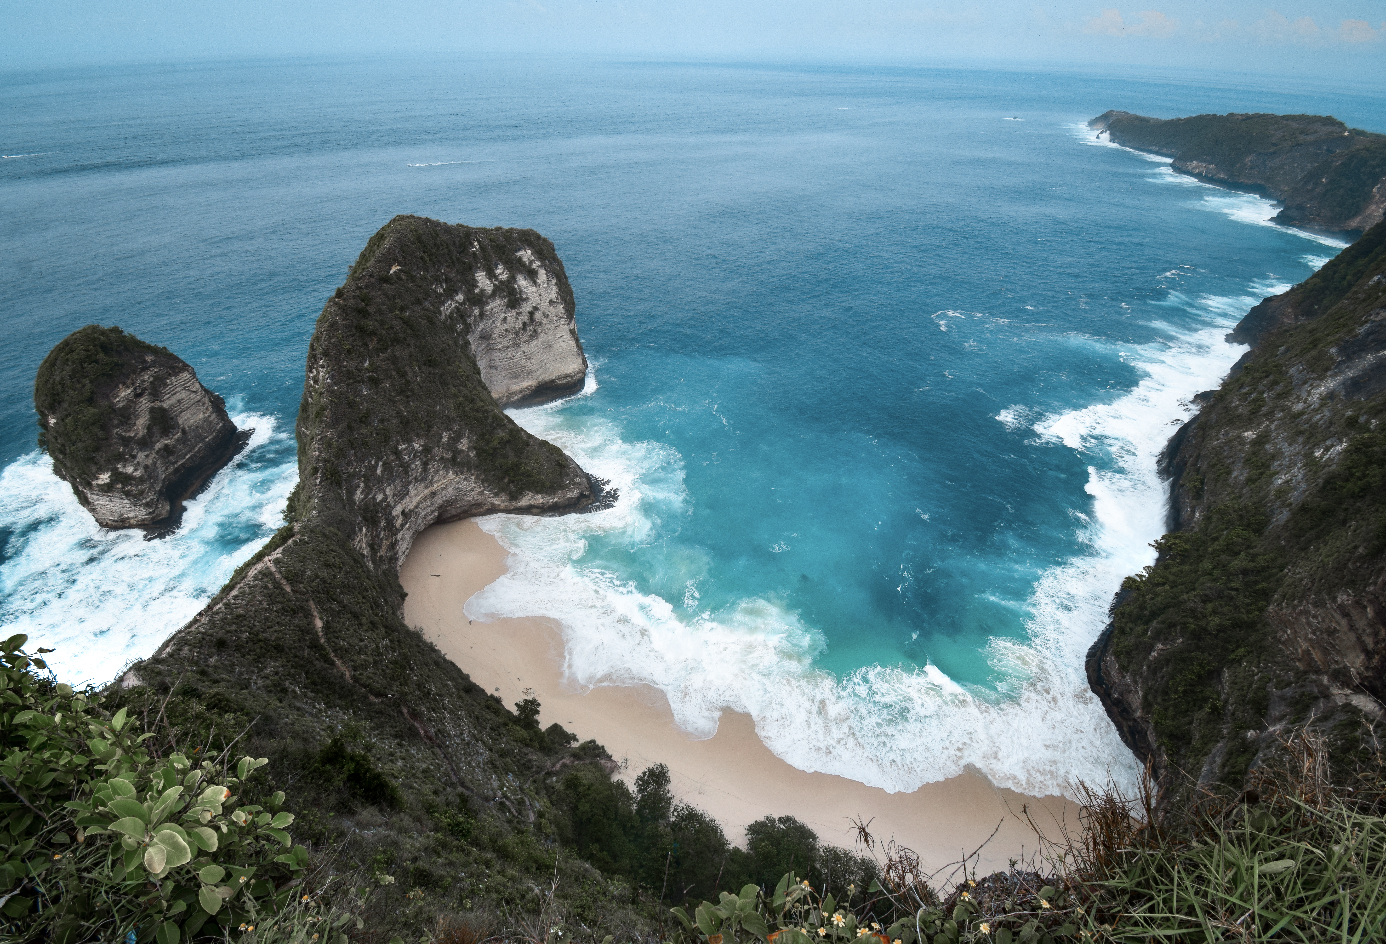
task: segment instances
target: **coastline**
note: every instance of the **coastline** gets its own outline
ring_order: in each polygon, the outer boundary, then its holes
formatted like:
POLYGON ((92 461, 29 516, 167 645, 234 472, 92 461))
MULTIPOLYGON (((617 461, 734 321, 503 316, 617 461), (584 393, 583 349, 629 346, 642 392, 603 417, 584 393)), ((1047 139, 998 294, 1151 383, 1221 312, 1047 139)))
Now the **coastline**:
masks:
POLYGON ((1025 808, 1052 838, 1063 824, 1077 828, 1077 806, 1060 797, 1030 797, 994 785, 972 771, 907 793, 891 793, 834 775, 800 771, 772 754, 756 736, 752 719, 746 714, 724 713, 713 738, 695 740, 677 727, 663 694, 651 686, 600 686, 584 692, 563 678, 563 642, 559 625, 545 617, 510 618, 487 622, 469 620, 462 611, 467 599, 506 572, 507 551, 472 518, 428 528, 417 537, 399 575, 407 595, 404 618, 481 686, 510 705, 531 695, 541 702, 541 725, 557 722, 581 738, 598 740, 624 768, 620 776, 629 781, 650 764, 667 764, 675 797, 715 817, 733 843, 741 843, 746 825, 766 815, 791 815, 812 827, 823 842, 853 849, 858 832, 852 820, 859 817, 879 842, 892 839, 918 854, 926 872, 935 871, 973 851, 995 833, 980 851, 978 867, 983 871, 1005 868, 1010 860, 1027 858, 1038 848, 1035 835, 1020 817, 1025 808))

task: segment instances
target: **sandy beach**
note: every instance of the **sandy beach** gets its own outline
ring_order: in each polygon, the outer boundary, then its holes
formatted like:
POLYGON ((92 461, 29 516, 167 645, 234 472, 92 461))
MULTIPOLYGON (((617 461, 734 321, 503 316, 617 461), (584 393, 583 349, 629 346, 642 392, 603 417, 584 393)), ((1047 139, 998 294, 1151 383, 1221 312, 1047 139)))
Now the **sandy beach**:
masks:
POLYGON ((418 537, 399 576, 408 595, 404 617, 477 682, 512 706, 530 694, 542 703, 541 724, 558 722, 581 738, 598 740, 625 766, 624 777, 631 779, 647 766, 660 762, 669 766, 674 795, 716 817, 733 843, 743 840, 745 825, 768 814, 791 815, 808 824, 826 842, 853 849, 857 834, 853 819, 861 818, 879 840, 891 839, 916 851, 929 871, 941 867, 978 847, 996 830, 980 854, 980 869, 1005 868, 1009 859, 1026 857, 1037 847, 1034 834, 1019 817, 1024 806, 1055 837, 1060 816, 1076 828, 1076 807, 1059 797, 1034 798, 994 786, 979 774, 969 773, 907 793, 893 794, 833 775, 799 771, 773 755, 759 740, 749 715, 724 712, 714 737, 698 740, 678 729, 663 694, 652 687, 600 686, 584 691, 564 680, 561 627, 546 618, 501 619, 492 622, 470 621, 462 611, 467 599, 506 572, 506 550, 471 519, 432 527, 418 537))

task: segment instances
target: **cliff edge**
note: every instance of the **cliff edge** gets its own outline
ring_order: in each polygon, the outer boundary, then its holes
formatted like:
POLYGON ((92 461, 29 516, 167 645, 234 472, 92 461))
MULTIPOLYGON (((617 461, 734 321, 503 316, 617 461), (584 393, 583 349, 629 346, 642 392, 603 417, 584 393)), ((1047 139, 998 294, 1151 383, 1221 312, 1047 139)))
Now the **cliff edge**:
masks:
POLYGON ((1350 128, 1333 117, 1302 115, 1240 114, 1204 115, 1164 120, 1113 110, 1089 121, 1089 126, 1116 144, 1173 158, 1172 169, 1210 182, 1264 194, 1284 204, 1274 220, 1282 224, 1359 234, 1381 221, 1386 210, 1386 136, 1350 128))
POLYGON ((179 514, 182 503, 228 462, 246 441, 229 418, 222 398, 199 383, 193 368, 165 348, 151 345, 117 328, 91 325, 70 334, 50 351, 37 372, 34 397, 40 425, 40 444, 52 458, 54 472, 71 485, 76 496, 103 528, 124 528, 165 524, 179 514))
MULTIPOLYGON (((564 734, 551 741, 515 728, 515 716, 403 622, 398 568, 417 533, 437 521, 498 511, 548 513, 578 509, 592 502, 599 489, 560 449, 525 432, 503 412, 500 401, 532 401, 580 389, 587 366, 575 330, 573 295, 551 242, 531 230, 471 228, 400 215, 375 234, 323 310, 308 348, 305 384, 297 427, 300 480, 286 512, 289 523, 237 573, 200 614, 170 637, 154 656, 131 667, 118 683, 132 697, 171 698, 169 711, 247 731, 241 749, 275 758, 288 783, 303 782, 300 802, 331 814, 365 800, 411 811, 465 810, 465 816, 532 823, 543 793, 541 775, 574 740, 564 734), (325 796, 313 790, 345 750, 371 773, 365 793, 352 794, 350 780, 325 796)), ((564 763, 610 763, 603 750, 590 744, 564 763)), ((378 830, 373 843, 409 842, 404 834, 378 830)))
POLYGON ((1130 749, 1152 764, 1162 784, 1176 785, 1181 771, 1201 787, 1235 786, 1279 748, 1279 736, 1293 726, 1310 725, 1326 738, 1335 764, 1350 768, 1362 754, 1371 726, 1386 714, 1386 356, 1386 224, 1380 223, 1304 283, 1253 308, 1233 334, 1256 344, 1170 442, 1161 463, 1171 481, 1170 532, 1157 542, 1158 562, 1126 580, 1113 608, 1112 621, 1087 656, 1088 678, 1130 749))

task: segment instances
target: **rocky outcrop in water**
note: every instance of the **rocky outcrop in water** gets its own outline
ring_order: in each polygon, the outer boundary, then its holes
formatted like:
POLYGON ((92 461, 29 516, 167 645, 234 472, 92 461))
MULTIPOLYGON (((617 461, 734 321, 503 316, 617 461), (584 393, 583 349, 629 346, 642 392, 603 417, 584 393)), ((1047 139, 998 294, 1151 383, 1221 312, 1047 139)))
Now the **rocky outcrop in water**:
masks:
MULTIPOLYGON (((587 366, 575 328, 573 295, 551 242, 531 230, 479 229, 401 215, 373 235, 343 284, 325 304, 309 346, 297 431, 300 480, 285 515, 290 522, 244 566, 198 616, 122 677, 121 686, 181 697, 184 711, 223 713, 248 730, 242 749, 271 756, 290 778, 315 776, 305 760, 346 733, 396 787, 401 802, 415 811, 463 808, 527 826, 534 824, 547 758, 515 724, 513 715, 403 621, 398 569, 417 533, 435 522, 496 511, 554 513, 589 507, 600 487, 563 451, 523 430, 503 411, 501 403, 536 402, 581 389, 587 366)), ((589 745, 567 763, 607 760, 599 746, 589 745)), ((331 802, 308 790, 301 802, 335 813, 331 802)))
POLYGON ((1127 579, 1113 609, 1113 620, 1087 656, 1088 678, 1126 742, 1170 786, 1181 770, 1200 786, 1235 785, 1279 748, 1280 738, 1290 727, 1309 725, 1325 737, 1335 762, 1349 768, 1357 761, 1371 725, 1386 717, 1386 364, 1386 225, 1380 223, 1306 282, 1253 308, 1231 336, 1255 343, 1218 390, 1201 398, 1202 408, 1172 439, 1161 464, 1171 481, 1170 532, 1158 542, 1158 563, 1127 579))
POLYGON ((581 389, 587 366, 575 329, 573 295, 552 243, 530 230, 472 229, 404 215, 391 221, 370 240, 346 282, 327 302, 309 346, 304 393, 298 417, 300 484, 293 513, 299 520, 334 526, 378 571, 396 572, 418 531, 437 522, 500 511, 543 512, 572 510, 590 503, 596 495, 590 478, 558 448, 525 432, 501 410, 501 404, 551 399, 581 389))
POLYGON ((1113 110, 1091 120, 1088 125, 1120 145, 1172 157, 1172 169, 1210 182, 1266 195, 1284 204, 1275 221, 1283 224, 1360 234, 1382 220, 1386 208, 1386 136, 1349 128, 1337 119, 1322 116, 1253 114, 1204 115, 1164 120, 1113 110))
POLYGON ((71 484, 77 497, 103 527, 120 528, 161 525, 177 517, 182 503, 234 456, 245 440, 229 418, 222 399, 199 382, 192 367, 167 350, 144 342, 118 328, 91 325, 74 332, 54 347, 40 366, 35 382, 35 404, 39 415, 40 443, 52 457, 54 473, 71 484))

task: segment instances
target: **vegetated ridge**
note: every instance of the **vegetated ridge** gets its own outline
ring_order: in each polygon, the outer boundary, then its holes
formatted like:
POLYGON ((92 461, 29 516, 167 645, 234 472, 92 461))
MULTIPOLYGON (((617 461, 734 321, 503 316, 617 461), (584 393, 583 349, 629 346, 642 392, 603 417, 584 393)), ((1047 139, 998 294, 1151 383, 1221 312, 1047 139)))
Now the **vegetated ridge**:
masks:
POLYGON ((1274 220, 1279 223, 1330 231, 1362 233, 1381 221, 1386 210, 1386 136, 1350 128, 1333 117, 1302 115, 1242 114, 1204 115, 1164 120, 1113 110, 1089 121, 1089 127, 1108 135, 1109 140, 1130 148, 1170 156, 1174 170, 1217 184, 1264 194, 1284 204, 1274 220))
POLYGON ((1381 720, 1386 692, 1386 224, 1379 223, 1311 278, 1253 308, 1228 338, 1253 344, 1218 390, 1199 396, 1201 411, 1178 430, 1160 461, 1171 481, 1170 532, 1157 542, 1158 562, 1126 580, 1113 608, 1112 621, 1087 656, 1088 678, 1130 748, 1151 764, 1163 786, 1240 787, 1249 770, 1267 764, 1287 730, 1306 727, 1323 735, 1339 772, 1350 771, 1372 744, 1371 725, 1381 720))
POLYGON ((236 455, 250 435, 239 432, 229 417, 222 398, 199 383, 193 368, 167 349, 146 343, 116 327, 90 325, 68 335, 51 350, 37 370, 34 395, 40 429, 39 444, 51 456, 54 473, 69 483, 79 500, 104 528, 167 525, 179 515, 182 503, 236 455))
MULTIPOLYGON (((573 294, 551 242, 531 230, 472 228, 401 215, 372 237, 341 288, 327 301, 310 344, 298 427, 300 483, 290 500, 284 529, 239 570, 200 614, 117 680, 117 699, 150 718, 167 717, 188 740, 240 737, 235 750, 269 758, 267 790, 281 788, 298 815, 294 835, 339 874, 396 876, 378 888, 366 917, 373 932, 397 929, 416 938, 445 914, 536 915, 542 909, 575 925, 649 935, 661 897, 674 904, 690 894, 714 895, 717 879, 777 868, 731 847, 713 819, 672 800, 663 768, 644 772, 634 793, 613 776, 620 767, 598 743, 579 739, 556 724, 541 731, 537 701, 506 708, 403 621, 398 569, 418 531, 438 521, 497 511, 549 513, 579 510, 612 498, 562 451, 516 426, 493 396, 527 402, 579 389, 587 368, 575 331, 573 294)), ((841 850, 821 849, 807 828, 785 817, 761 825, 772 849, 793 833, 800 869, 821 861, 860 880, 860 863, 841 850)))

